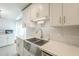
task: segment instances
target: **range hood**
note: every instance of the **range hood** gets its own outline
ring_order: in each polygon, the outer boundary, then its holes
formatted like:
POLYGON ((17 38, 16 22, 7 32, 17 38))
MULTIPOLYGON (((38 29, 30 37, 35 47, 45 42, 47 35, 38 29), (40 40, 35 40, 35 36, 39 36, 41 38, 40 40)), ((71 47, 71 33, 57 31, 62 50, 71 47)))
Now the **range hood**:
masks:
POLYGON ((42 17, 32 20, 32 22, 34 22, 45 21, 49 18, 45 16, 46 17, 42 17))

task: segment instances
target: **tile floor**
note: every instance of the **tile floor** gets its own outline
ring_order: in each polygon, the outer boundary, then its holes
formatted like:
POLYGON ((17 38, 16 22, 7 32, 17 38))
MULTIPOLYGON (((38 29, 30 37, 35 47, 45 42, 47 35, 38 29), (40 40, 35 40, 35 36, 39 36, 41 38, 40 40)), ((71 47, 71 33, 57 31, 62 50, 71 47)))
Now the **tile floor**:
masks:
POLYGON ((11 45, 0 48, 0 56, 16 56, 17 54, 16 49, 16 45, 15 44, 11 44, 11 45))

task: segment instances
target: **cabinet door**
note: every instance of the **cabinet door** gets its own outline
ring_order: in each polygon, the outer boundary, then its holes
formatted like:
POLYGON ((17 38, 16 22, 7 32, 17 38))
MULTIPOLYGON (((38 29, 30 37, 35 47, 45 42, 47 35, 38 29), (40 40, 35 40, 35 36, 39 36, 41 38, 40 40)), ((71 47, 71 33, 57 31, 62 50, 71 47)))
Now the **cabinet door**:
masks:
POLYGON ((58 3, 56 4, 55 2, 54 4, 50 4, 50 25, 53 26, 62 26, 62 4, 58 3))
POLYGON ((38 14, 39 12, 39 17, 49 16, 49 4, 45 3, 38 3, 38 7, 39 9, 38 14))
POLYGON ((0 47, 2 47, 8 45, 7 42, 7 36, 5 35, 0 35, 0 47))
POLYGON ((17 54, 19 54, 19 42, 17 37, 16 42, 16 46, 17 54))
POLYGON ((63 13, 64 21, 64 25, 79 25, 79 4, 77 3, 73 3, 69 4, 71 3, 65 3, 67 4, 63 4, 63 13))
POLYGON ((30 16, 30 7, 26 8, 23 12, 23 23, 27 24, 25 25, 28 26, 30 25, 31 14, 30 16))
POLYGON ((35 3, 30 6, 31 8, 31 20, 37 19, 36 18, 40 15, 38 13, 39 11, 38 6, 39 5, 35 3))
POLYGON ((23 40, 18 38, 16 42, 18 42, 16 44, 17 52, 19 55, 23 55, 23 40))

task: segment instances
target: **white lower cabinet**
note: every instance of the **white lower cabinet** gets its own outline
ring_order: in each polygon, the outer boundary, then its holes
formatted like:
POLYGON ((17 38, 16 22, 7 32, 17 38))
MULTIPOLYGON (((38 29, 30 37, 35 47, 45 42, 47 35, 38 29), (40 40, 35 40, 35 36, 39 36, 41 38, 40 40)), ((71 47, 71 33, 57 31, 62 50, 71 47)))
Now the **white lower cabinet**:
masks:
POLYGON ((32 54, 24 48, 23 49, 23 56, 32 56, 32 54))
POLYGON ((2 47, 6 45, 7 45, 7 39, 6 41, 7 37, 6 35, 0 35, 0 47, 2 47))
MULTIPOLYGON (((26 49, 27 47, 25 49, 24 44, 24 40, 19 38, 17 38, 16 41, 16 46, 17 54, 20 56, 31 56, 31 53, 26 49)), ((26 43, 25 45, 27 46, 26 43)))
POLYGON ((30 43, 22 39, 18 38, 16 40, 16 46, 17 54, 21 56, 41 56, 42 54, 40 49, 39 48, 39 47, 32 43, 30 43))
POLYGON ((13 34, 2 34, 4 35, 0 35, 0 47, 6 46, 14 43, 14 39, 12 38, 14 38, 13 34))
POLYGON ((23 56, 23 40, 19 38, 17 38, 16 41, 16 46, 17 54, 21 56, 23 56))

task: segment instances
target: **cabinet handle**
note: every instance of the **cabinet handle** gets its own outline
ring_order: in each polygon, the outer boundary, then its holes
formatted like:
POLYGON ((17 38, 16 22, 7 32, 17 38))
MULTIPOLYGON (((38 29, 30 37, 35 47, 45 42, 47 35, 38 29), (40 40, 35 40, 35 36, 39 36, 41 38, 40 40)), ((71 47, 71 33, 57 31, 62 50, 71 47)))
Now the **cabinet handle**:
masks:
POLYGON ((59 18, 59 22, 61 25, 61 15, 59 18))
POLYGON ((65 16, 63 16, 63 24, 65 24, 65 16))

